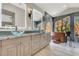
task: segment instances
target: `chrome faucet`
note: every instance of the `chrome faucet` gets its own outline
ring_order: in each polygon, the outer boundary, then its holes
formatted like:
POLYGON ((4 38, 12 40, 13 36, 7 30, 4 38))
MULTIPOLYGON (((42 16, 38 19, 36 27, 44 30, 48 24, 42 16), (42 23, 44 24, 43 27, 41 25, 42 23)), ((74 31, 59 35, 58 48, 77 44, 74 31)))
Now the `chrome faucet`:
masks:
POLYGON ((18 26, 15 26, 15 30, 16 32, 18 28, 16 27, 18 26))

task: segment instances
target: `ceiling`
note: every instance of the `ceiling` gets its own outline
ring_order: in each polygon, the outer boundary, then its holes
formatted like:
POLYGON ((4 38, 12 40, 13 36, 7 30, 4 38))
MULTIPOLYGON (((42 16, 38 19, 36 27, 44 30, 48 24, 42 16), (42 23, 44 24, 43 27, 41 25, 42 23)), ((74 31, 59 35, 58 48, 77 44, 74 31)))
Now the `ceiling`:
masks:
POLYGON ((25 10, 26 5, 23 3, 10 3, 13 5, 21 9, 25 10))
POLYGON ((63 15, 75 12, 78 12, 79 10, 79 3, 35 3, 35 5, 36 5, 48 13, 52 16, 54 17, 63 15))

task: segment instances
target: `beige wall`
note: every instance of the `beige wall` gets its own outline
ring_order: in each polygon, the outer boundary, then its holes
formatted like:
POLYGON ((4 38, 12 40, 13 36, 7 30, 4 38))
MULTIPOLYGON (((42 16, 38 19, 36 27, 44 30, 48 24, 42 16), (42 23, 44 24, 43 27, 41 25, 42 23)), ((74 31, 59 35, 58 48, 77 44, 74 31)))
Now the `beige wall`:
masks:
POLYGON ((2 9, 1 4, 0 2, 0 28, 1 26, 2 15, 1 14, 2 10, 1 7, 2 9))

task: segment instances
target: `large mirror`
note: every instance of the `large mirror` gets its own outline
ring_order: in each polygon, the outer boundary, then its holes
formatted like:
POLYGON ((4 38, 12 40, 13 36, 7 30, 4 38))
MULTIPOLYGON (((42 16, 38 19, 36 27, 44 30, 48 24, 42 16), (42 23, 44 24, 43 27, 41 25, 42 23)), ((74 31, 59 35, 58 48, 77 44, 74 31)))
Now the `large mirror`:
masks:
POLYGON ((14 28, 12 27, 16 28, 16 26, 18 30, 21 29, 21 30, 26 28, 26 22, 25 13, 26 5, 23 3, 2 3, 2 17, 1 26, 3 27, 10 28, 14 28))
POLYGON ((43 10, 42 10, 38 7, 36 5, 32 4, 28 3, 30 4, 27 4, 27 15, 28 13, 27 17, 28 15, 27 20, 28 23, 27 24, 28 28, 26 29, 31 30, 42 30, 43 17, 43 10))
POLYGON ((34 29, 38 29, 41 30, 42 28, 42 22, 43 24, 42 20, 43 16, 42 13, 35 9, 33 9, 33 27, 34 29))

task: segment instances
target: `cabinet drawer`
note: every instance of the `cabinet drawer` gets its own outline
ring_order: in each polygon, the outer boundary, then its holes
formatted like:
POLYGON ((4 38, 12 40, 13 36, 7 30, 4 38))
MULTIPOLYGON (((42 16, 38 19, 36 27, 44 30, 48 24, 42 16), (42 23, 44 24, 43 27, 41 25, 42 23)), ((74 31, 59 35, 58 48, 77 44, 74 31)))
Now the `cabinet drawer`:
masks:
POLYGON ((2 40, 2 47, 14 46, 19 45, 20 44, 20 40, 16 38, 17 39, 12 39, 2 40))
POLYGON ((39 38, 40 38, 40 35, 32 35, 32 37, 39 38))
POLYGON ((31 41, 31 36, 28 36, 20 38, 20 42, 23 43, 27 43, 31 41))

